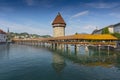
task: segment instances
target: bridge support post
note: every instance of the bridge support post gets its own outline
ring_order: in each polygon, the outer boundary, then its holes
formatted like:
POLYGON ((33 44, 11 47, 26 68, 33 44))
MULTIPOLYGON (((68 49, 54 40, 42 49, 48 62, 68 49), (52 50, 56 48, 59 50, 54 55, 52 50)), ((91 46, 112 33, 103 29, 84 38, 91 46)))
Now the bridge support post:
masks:
POLYGON ((51 47, 49 48, 53 49, 54 46, 53 43, 51 43, 51 47))
POLYGON ((108 57, 109 55, 110 46, 108 44, 108 57))
POLYGON ((74 48, 76 55, 78 53, 79 49, 78 45, 76 43, 74 47, 75 49, 74 48))
POLYGON ((55 48, 53 49, 57 50, 57 43, 53 44, 56 46, 54 46, 55 48))
POLYGON ((69 54, 70 52, 70 45, 68 44, 66 44, 66 50, 69 54))
POLYGON ((52 49, 55 50, 55 43, 52 43, 52 49))
POLYGON ((63 44, 59 44, 61 45, 61 49, 63 53, 65 49, 65 45, 63 44))
POLYGON ((61 50, 61 44, 57 44, 57 46, 56 46, 58 50, 61 50))
POLYGON ((68 48, 68 44, 64 45, 67 47, 65 49, 67 52, 68 48))
POLYGON ((45 47, 45 42, 43 42, 43 47, 45 47))
POLYGON ((41 45, 39 46, 42 46, 42 42, 38 43, 41 45))
POLYGON ((85 51, 89 51, 88 47, 89 46, 85 45, 85 51))
POLYGON ((98 45, 98 49, 99 55, 100 57, 101 49, 101 45, 98 45))

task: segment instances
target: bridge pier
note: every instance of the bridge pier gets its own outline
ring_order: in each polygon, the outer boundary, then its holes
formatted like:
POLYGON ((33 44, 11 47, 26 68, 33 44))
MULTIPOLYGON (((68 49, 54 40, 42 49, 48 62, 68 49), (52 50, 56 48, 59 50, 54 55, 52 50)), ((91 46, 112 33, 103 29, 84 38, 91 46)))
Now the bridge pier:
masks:
POLYGON ((110 49, 110 45, 108 45, 108 50, 107 48, 108 52, 108 57, 109 55, 110 49))
POLYGON ((57 42, 55 48, 56 46, 56 50, 59 50, 64 51, 64 44, 59 44, 57 42))
POLYGON ((55 44, 51 43, 51 49, 53 49, 54 45, 55 44))
POLYGON ((89 51, 88 47, 89 46, 85 45, 85 51, 89 51))
POLYGON ((53 50, 57 50, 57 43, 52 43, 52 48, 53 50))
POLYGON ((101 49, 101 45, 98 45, 98 48, 100 54, 101 49))
POLYGON ((77 54, 79 50, 79 48, 77 44, 75 44, 74 48, 75 54, 77 54))
POLYGON ((68 44, 66 44, 66 51, 69 52, 70 52, 70 45, 68 44))
POLYGON ((61 44, 57 44, 57 50, 61 50, 61 44))

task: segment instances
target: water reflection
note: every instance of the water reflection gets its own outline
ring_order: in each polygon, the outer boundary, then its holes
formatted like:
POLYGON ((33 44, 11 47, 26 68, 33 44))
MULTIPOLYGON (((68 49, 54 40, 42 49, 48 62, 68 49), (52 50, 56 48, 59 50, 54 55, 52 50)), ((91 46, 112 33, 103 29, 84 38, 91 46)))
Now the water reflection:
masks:
POLYGON ((41 46, 32 46, 14 45, 10 45, 10 47, 8 46, 4 46, 0 47, 1 52, 0 53, 0 80, 50 80, 48 79, 53 80, 120 80, 120 75, 119 77, 120 71, 120 54, 119 54, 115 52, 109 51, 109 55, 106 50, 100 50, 100 52, 98 48, 88 48, 88 51, 85 51, 84 45, 78 48, 78 52, 76 54, 72 49, 64 50, 58 50, 46 47, 44 48, 41 46), (11 58, 9 60, 5 58, 8 56, 11 58))
POLYGON ((0 46, 0 59, 7 58, 9 58, 10 44, 3 44, 1 45, 0 46))
POLYGON ((61 71, 63 67, 64 69, 65 65, 64 58, 62 57, 64 57, 74 62, 75 63, 82 65, 89 66, 98 66, 105 67, 109 68, 115 66, 119 68, 120 70, 120 55, 117 55, 119 54, 111 51, 108 52, 107 50, 101 50, 98 48, 91 48, 87 49, 87 52, 84 47, 84 50, 82 46, 81 48, 80 46, 79 51, 76 52, 68 50, 60 51, 62 50, 52 50, 52 51, 57 53, 55 54, 53 54, 53 65, 55 70, 59 72, 61 67, 61 71), (62 66, 61 64, 62 62, 62 66))
POLYGON ((120 54, 119 54, 115 57, 117 57, 116 60, 116 64, 115 62, 116 67, 120 70, 120 54))
POLYGON ((58 55, 60 54, 54 53, 53 54, 53 61, 52 65, 55 71, 58 73, 62 72, 62 71, 66 65, 65 62, 64 58, 63 57, 63 56, 58 55))

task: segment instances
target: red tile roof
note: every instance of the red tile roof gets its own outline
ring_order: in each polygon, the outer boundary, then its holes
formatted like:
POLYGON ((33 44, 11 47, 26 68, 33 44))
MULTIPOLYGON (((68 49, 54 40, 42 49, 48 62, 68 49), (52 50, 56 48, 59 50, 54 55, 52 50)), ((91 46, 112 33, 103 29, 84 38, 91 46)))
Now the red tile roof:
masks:
POLYGON ((65 24, 66 26, 66 24, 60 13, 58 13, 58 14, 54 20, 52 24, 52 25, 57 24, 65 24))
POLYGON ((0 34, 6 34, 6 32, 4 32, 4 31, 0 29, 0 34))

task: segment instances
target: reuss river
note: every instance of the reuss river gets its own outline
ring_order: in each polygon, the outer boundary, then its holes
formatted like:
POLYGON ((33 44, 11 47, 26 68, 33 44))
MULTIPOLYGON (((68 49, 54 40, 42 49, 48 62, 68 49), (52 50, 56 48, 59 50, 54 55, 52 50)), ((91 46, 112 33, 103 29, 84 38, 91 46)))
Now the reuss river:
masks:
POLYGON ((38 46, 29 46, 12 44, 10 45, 0 45, 0 80, 120 80, 120 53, 109 51, 100 51, 97 49, 88 49, 90 50, 86 52, 83 47, 80 47, 80 49, 78 53, 75 53, 71 51, 64 52, 60 51, 52 50, 51 49, 38 46))

